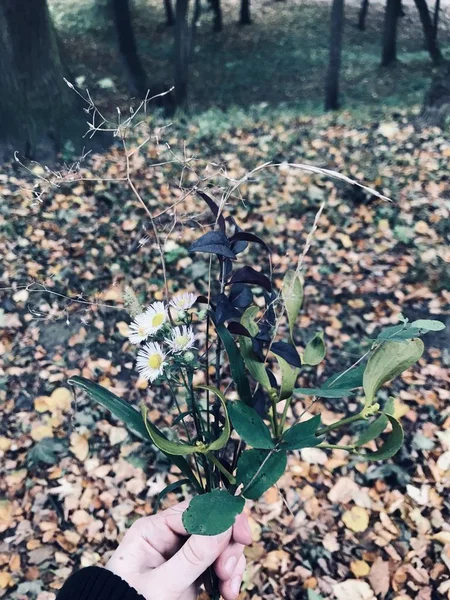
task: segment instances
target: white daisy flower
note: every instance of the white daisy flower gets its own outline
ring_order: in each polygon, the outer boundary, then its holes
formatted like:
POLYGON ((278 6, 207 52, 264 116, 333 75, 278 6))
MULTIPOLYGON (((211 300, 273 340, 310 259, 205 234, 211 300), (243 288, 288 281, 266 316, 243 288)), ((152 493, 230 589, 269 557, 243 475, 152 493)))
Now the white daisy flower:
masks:
POLYGON ((150 323, 150 334, 156 333, 164 324, 167 320, 168 317, 166 308, 163 302, 157 301, 150 305, 146 312, 150 323))
POLYGON ((191 327, 183 326, 178 326, 173 329, 171 338, 165 340, 166 342, 174 353, 178 353, 183 352, 194 347, 194 344, 196 337, 191 327))
POLYGON ((147 312, 142 313, 138 314, 130 325, 129 341, 133 344, 139 344, 147 339, 147 338, 152 332, 152 316, 147 312))
POLYGON ((165 355, 159 343, 149 342, 143 346, 143 347, 138 353, 136 365, 141 377, 152 382, 163 372, 165 365, 165 355))
POLYGON ((185 311, 191 308, 197 299, 197 295, 189 292, 185 292, 187 293, 182 293, 177 295, 172 299, 170 303, 176 310, 180 312, 185 311))

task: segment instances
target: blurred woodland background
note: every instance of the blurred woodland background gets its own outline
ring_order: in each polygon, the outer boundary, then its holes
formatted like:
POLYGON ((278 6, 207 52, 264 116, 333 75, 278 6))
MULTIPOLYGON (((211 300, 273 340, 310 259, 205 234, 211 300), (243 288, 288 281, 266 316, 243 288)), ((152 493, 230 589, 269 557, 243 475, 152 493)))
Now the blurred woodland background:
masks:
MULTIPOLYGON (((304 264, 305 298, 298 348, 320 328, 325 332, 328 355, 316 374, 303 370, 298 385, 315 386, 362 355, 382 327, 398 323, 398 317, 440 319, 448 329, 425 336, 426 356, 391 387, 407 438, 403 450, 387 463, 358 463, 344 451, 305 450, 293 457, 280 485, 249 509, 254 542, 248 551, 249 566, 240 600, 437 600, 450 598, 450 228, 449 138, 450 98, 450 3, 446 0, 240 0, 0 0, 0 430, 0 597, 15 600, 54 600, 63 581, 77 567, 104 563, 119 537, 136 517, 152 513, 156 495, 176 477, 161 454, 130 436, 122 424, 81 395, 75 402, 65 382, 77 373, 103 384, 135 405, 149 403, 152 421, 171 426, 170 397, 156 393, 137 377, 122 292, 130 284, 145 301, 161 298, 163 275, 151 225, 129 182, 136 187, 164 237, 170 290, 198 291, 209 265, 188 255, 190 241, 212 225, 208 211, 192 190, 203 186, 218 200, 233 186, 227 209, 244 226, 270 242, 277 281, 302 252, 320 206, 324 206, 304 264), (332 169, 380 191, 393 201, 382 201, 362 189, 293 168, 291 162, 332 169), (123 125, 145 98, 140 127, 123 142, 123 125), (254 169, 271 161, 277 168, 254 169)), ((327 425, 355 408, 358 400, 322 400, 314 405, 327 425)), ((309 406, 299 397, 288 418, 295 418, 309 406)), ((164 502, 175 502, 180 496, 172 492, 164 502)))

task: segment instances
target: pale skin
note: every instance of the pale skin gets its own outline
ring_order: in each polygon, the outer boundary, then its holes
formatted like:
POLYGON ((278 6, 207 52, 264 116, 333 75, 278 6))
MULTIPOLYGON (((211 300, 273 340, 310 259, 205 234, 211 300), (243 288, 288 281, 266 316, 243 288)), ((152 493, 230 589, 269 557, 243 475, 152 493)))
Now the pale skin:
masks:
POLYGON ((244 553, 244 546, 252 543, 252 537, 247 518, 244 514, 238 515, 232 528, 218 536, 208 536, 188 535, 182 523, 182 515, 189 502, 184 502, 153 516, 141 518, 133 524, 108 562, 106 568, 123 579, 147 600, 195 600, 198 596, 200 582, 207 569, 212 566, 220 582, 220 591, 224 600, 235 600, 238 596, 246 564, 244 553))

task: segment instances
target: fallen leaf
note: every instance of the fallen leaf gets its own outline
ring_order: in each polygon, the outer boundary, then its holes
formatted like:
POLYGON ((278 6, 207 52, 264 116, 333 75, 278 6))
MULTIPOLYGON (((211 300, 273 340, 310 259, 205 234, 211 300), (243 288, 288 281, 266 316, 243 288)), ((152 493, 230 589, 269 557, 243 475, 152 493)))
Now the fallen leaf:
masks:
POLYGON ((342 519, 347 528, 355 532, 364 532, 367 528, 369 524, 369 515, 368 511, 364 508, 358 506, 354 506, 351 510, 345 512, 342 519))
POLYGON ((355 560, 350 563, 350 568, 353 574, 357 577, 365 577, 369 574, 370 570, 370 566, 369 565, 366 561, 362 560, 355 560))
POLYGON ((335 597, 338 600, 375 600, 375 596, 371 588, 368 583, 358 580, 349 580, 336 584, 332 586, 335 597))
POLYGON ((70 449, 75 456, 81 461, 85 461, 89 454, 89 445, 87 437, 83 434, 80 434, 76 432, 73 432, 70 437, 70 449))

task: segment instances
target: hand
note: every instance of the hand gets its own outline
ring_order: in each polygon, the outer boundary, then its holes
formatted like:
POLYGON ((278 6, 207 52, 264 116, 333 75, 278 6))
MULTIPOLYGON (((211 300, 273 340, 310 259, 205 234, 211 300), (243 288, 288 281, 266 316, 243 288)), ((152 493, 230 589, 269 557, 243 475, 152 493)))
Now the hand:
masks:
POLYGON ((220 592, 225 600, 234 600, 238 595, 246 564, 243 552, 244 546, 253 542, 246 515, 242 514, 238 516, 232 529, 216 536, 208 536, 188 535, 182 523, 182 515, 189 502, 184 502, 155 515, 139 519, 131 527, 105 567, 123 579, 147 600, 196 600, 198 593, 199 583, 203 574, 212 564, 220 582, 220 592))

